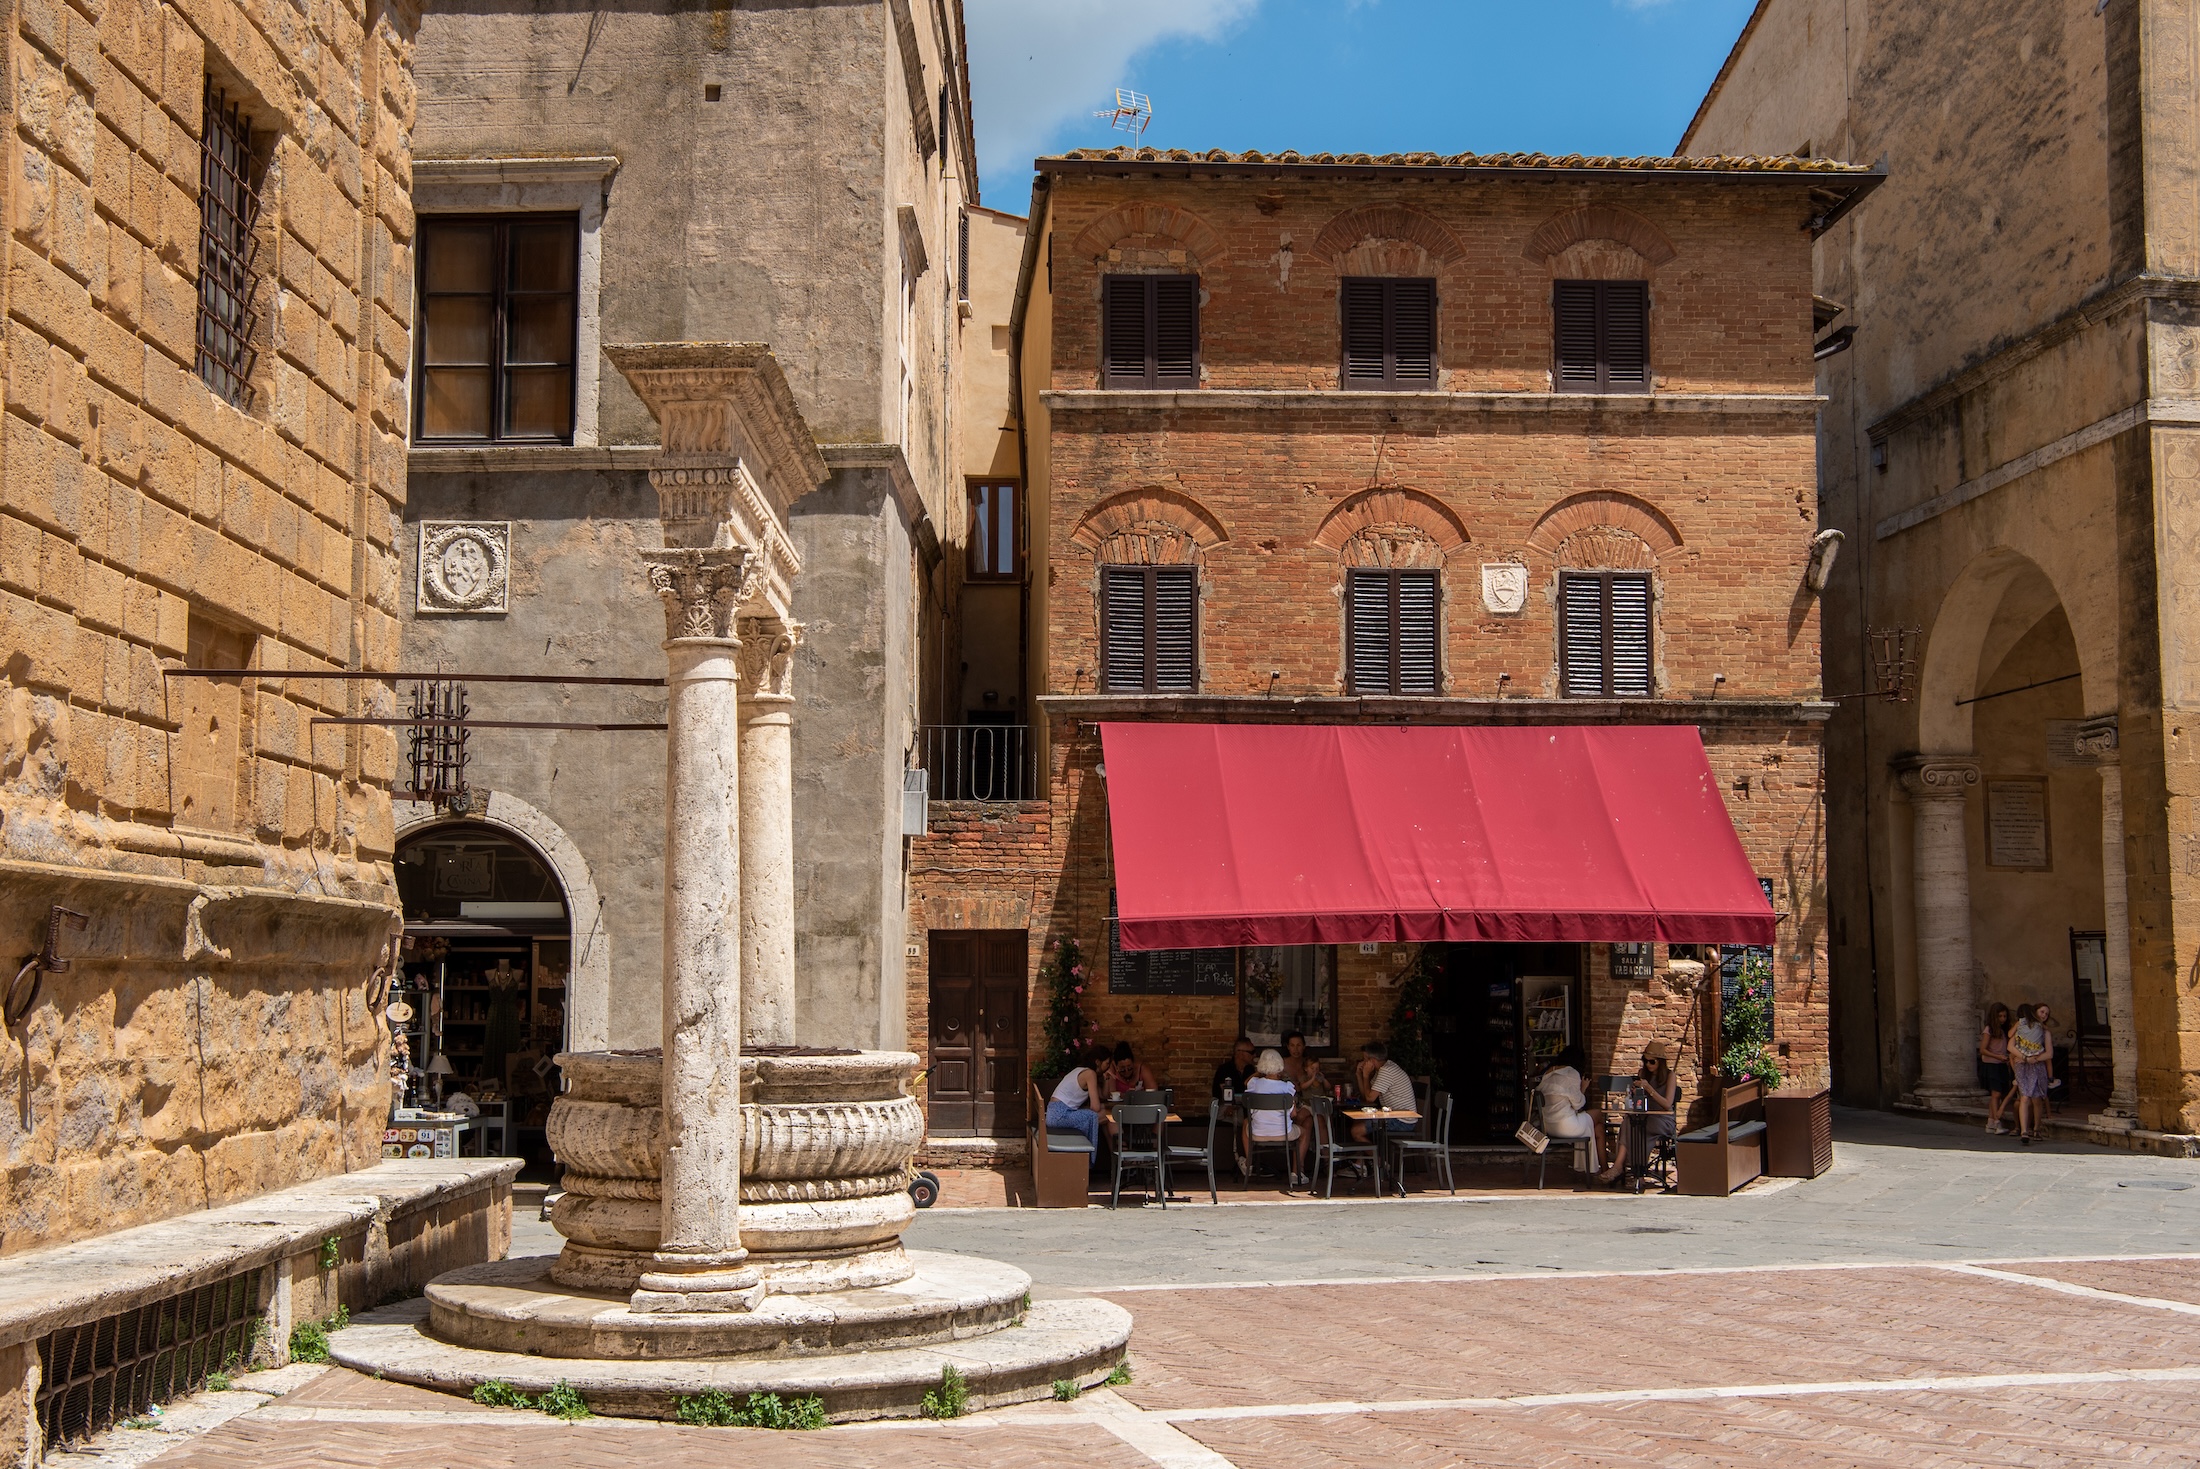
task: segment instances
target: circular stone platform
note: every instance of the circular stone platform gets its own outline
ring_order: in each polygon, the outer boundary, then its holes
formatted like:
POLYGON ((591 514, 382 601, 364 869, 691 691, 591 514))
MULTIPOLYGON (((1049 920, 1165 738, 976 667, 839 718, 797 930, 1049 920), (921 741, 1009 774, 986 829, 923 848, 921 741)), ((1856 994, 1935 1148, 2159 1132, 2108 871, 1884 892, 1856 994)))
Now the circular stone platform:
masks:
MULTIPOLYGON (((429 1334, 427 1300, 416 1300, 360 1315, 349 1328, 330 1336, 331 1358, 340 1365, 384 1378, 462 1395, 490 1379, 536 1394, 564 1382, 580 1393, 594 1412, 610 1416, 671 1418, 681 1397, 713 1389, 736 1399, 753 1392, 818 1397, 833 1422, 918 1415, 923 1394, 938 1387, 943 1367, 954 1366, 967 1381, 972 1412, 1044 1398, 1065 1378, 1088 1388, 1104 1380, 1125 1355, 1132 1321, 1127 1310, 1095 1298, 1036 1301, 1000 1329, 923 1346, 896 1345, 803 1354, 640 1360, 542 1356, 453 1345, 429 1334)), ((959 1258, 913 1251, 921 1280, 932 1263, 959 1258)), ((547 1258, 504 1263, 546 1272, 547 1258)), ((824 1298, 794 1298, 807 1308, 824 1298)), ((993 1272, 1009 1268, 973 1260, 993 1272)), ((765 1308, 789 1298, 767 1297, 765 1308)))
POLYGON ((636 1313, 625 1294, 561 1286, 550 1277, 554 1257, 521 1258, 461 1269, 436 1278, 426 1288, 430 1332, 449 1344, 489 1351, 574 1359, 645 1360, 828 1353, 877 1346, 910 1347, 974 1337, 1005 1328, 1021 1314, 1031 1280, 1024 1272, 996 1261, 911 1250, 915 1274, 892 1285, 804 1295, 768 1295, 749 1312, 636 1313))

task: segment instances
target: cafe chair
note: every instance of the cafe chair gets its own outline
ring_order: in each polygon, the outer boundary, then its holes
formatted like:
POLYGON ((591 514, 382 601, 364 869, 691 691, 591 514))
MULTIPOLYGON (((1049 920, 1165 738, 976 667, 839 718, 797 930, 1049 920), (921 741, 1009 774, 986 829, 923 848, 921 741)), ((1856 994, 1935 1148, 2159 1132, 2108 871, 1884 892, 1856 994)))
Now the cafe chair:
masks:
MULTIPOLYGON (((1394 1140, 1395 1162, 1402 1188, 1405 1166, 1409 1160, 1418 1157, 1440 1166, 1447 1189, 1452 1193, 1456 1193, 1452 1170, 1451 1147, 1449 1140, 1453 1100, 1449 1093, 1440 1093, 1433 1124, 1427 1137, 1410 1137, 1394 1140)), ((1424 1111, 1424 1123, 1430 1115, 1424 1111)))
POLYGON ((1118 1207, 1124 1170, 1151 1171, 1155 1181, 1154 1192, 1165 1210, 1167 1199, 1167 1186, 1165 1144, 1165 1109, 1158 1105, 1134 1105, 1118 1104, 1112 1111, 1118 1125, 1110 1208, 1118 1207), (1142 1129, 1148 1130, 1143 1140, 1140 1135, 1142 1129))
POLYGON ((1375 1192, 1381 1194, 1381 1163, 1378 1148, 1374 1143, 1362 1144, 1337 1141, 1335 1104, 1331 1098, 1319 1097, 1309 1100, 1315 1129, 1309 1175, 1318 1172, 1326 1165, 1328 1171, 1324 1197, 1333 1197, 1336 1165, 1340 1161, 1350 1162, 1363 1157, 1371 1160, 1375 1192))
MULTIPOLYGON (((1548 1165, 1552 1153, 1562 1147, 1568 1148, 1571 1169, 1586 1179, 1595 1175, 1594 1128, 1589 1136, 1578 1138, 1550 1137, 1546 1149, 1540 1155, 1531 1155, 1531 1159, 1537 1166, 1537 1190, 1544 1189, 1548 1165)), ((1543 1094, 1538 1088, 1530 1094, 1529 1121, 1542 1131, 1543 1094)))
POLYGON ((1203 1148, 1168 1141, 1166 1125, 1162 1132, 1165 1167, 1171 1172, 1182 1166, 1200 1165, 1204 1167, 1209 1184, 1211 1204, 1219 1204, 1215 1171, 1215 1137, 1221 1109, 1218 1103, 1209 1108, 1206 1126, 1206 1141, 1203 1148))
POLYGON ((1282 1137, 1261 1137, 1252 1129, 1249 1115, 1247 1156, 1250 1164, 1256 1169, 1261 1150, 1272 1148, 1282 1150, 1286 1194, 1293 1192, 1289 1186, 1297 1147, 1296 1140, 1289 1136, 1292 1124, 1291 1114, 1300 1106, 1295 1095, 1250 1093, 1239 1100, 1248 1114, 1279 1112, 1285 1114, 1285 1129, 1282 1137))

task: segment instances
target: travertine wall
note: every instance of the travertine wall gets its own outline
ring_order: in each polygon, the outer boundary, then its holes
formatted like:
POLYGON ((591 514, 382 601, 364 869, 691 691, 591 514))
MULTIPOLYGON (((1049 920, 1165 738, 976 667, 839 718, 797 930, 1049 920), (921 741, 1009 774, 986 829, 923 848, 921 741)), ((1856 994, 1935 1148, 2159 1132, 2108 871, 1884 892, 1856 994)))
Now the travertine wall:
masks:
POLYGON ((0 928, 8 972, 41 942, 50 904, 88 913, 89 930, 62 938, 74 970, 46 978, 40 1002, 0 1045, 0 1088, 18 1100, 0 1116, 0 1253, 139 1222, 374 1161, 387 1098, 379 1028, 364 999, 395 905, 389 870, 391 735, 308 721, 374 707, 364 685, 258 678, 237 684, 163 679, 164 666, 324 669, 386 665, 396 655, 394 530, 403 496, 402 443, 411 292, 411 6, 377 2, 360 11, 213 0, 22 5, 10 12, 11 124, 20 165, 7 168, 5 423, 0 470, 0 928), (257 229, 257 356, 243 407, 218 396, 195 372, 202 97, 212 77, 252 121, 264 175, 257 229))

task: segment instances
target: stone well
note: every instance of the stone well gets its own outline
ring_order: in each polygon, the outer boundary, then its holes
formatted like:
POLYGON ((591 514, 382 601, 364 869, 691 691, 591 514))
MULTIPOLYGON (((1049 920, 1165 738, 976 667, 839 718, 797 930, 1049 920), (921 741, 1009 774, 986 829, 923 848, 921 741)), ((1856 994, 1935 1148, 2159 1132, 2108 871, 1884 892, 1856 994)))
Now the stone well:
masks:
MULTIPOLYGON (((921 1108, 907 1090, 921 1063, 913 1053, 803 1050, 789 1047, 752 1050, 742 1056, 741 1242, 772 1294, 799 1295, 883 1286, 907 1280, 915 1269, 902 1247, 900 1234, 914 1216, 905 1167, 924 1134, 921 1108)), ((547 1123, 549 1143, 564 1166, 564 1195, 553 1208, 552 1223, 568 1239, 550 1275, 560 1286, 631 1293, 659 1245, 661 1213, 659 1184, 664 1134, 659 1051, 565 1053, 557 1058, 571 1089, 555 1101, 547 1123)))

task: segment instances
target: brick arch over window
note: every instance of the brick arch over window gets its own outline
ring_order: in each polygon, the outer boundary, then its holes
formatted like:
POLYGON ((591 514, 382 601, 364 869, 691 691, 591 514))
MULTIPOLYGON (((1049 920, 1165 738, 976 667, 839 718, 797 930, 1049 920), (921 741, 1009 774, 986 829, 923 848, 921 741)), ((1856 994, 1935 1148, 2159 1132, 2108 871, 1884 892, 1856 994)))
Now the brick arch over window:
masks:
POLYGON ((1091 222, 1075 239, 1070 249, 1074 258, 1100 257, 1123 242, 1144 243, 1169 240, 1181 246, 1196 264, 1214 264, 1225 253, 1219 235, 1197 215, 1175 206, 1152 203, 1132 203, 1118 208, 1091 222))
POLYGON ((1191 496, 1159 485, 1115 494, 1092 508, 1075 528, 1070 539, 1104 564, 1184 564, 1197 562, 1206 551, 1228 539, 1228 534, 1215 516, 1191 496))
POLYGON ((1339 264, 1362 243, 1371 240, 1403 241, 1417 246, 1437 265, 1451 265, 1464 257, 1464 247, 1453 231, 1434 219, 1399 205, 1370 205, 1349 210, 1333 218, 1316 236, 1312 253, 1331 264, 1339 264))
POLYGON ((1669 519, 1647 502, 1618 492, 1592 491, 1570 497, 1547 510, 1530 532, 1527 544, 1565 566, 1579 568, 1650 569, 1683 542, 1669 519))
POLYGON ((1315 536, 1316 543, 1336 552, 1342 564, 1349 567, 1441 567, 1447 558, 1472 540, 1463 521, 1442 501, 1416 489, 1392 486, 1369 489, 1349 497, 1332 510, 1315 536))
POLYGON ((1677 251, 1669 239, 1645 218, 1626 209, 1609 205, 1592 205, 1562 213, 1545 222, 1530 237, 1525 253, 1528 259, 1544 262, 1587 240, 1610 240, 1628 246, 1654 267, 1675 259, 1677 251))

